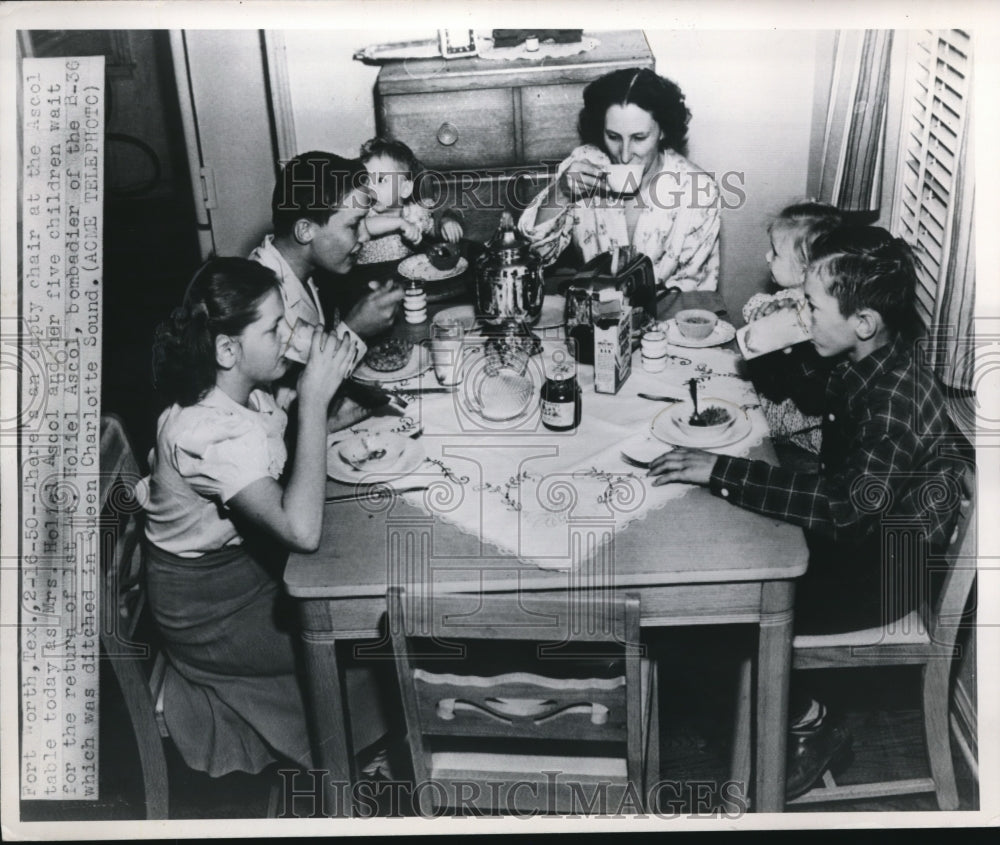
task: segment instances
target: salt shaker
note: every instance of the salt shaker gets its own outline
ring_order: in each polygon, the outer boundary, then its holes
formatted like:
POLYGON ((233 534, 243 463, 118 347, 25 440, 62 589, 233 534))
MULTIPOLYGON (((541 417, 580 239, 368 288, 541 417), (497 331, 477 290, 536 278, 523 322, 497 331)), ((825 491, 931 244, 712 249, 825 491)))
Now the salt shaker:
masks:
POLYGON ((404 313, 407 324, 419 324, 425 322, 427 318, 427 298, 423 286, 414 280, 410 282, 404 293, 404 313))
POLYGON ((641 353, 643 369, 647 372, 660 372, 665 369, 667 361, 667 340, 665 332, 658 330, 649 330, 644 333, 641 340, 641 353))

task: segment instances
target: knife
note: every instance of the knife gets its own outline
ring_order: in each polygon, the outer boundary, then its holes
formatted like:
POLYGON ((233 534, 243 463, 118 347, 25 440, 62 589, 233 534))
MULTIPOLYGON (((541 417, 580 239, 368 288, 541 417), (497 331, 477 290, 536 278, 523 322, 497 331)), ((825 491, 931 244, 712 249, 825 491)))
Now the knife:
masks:
POLYGON ((413 395, 439 393, 457 393, 457 386, 451 387, 438 386, 434 387, 404 388, 399 388, 391 391, 391 395, 413 395))
POLYGON ((677 403, 685 401, 684 399, 667 396, 660 396, 639 392, 637 395, 641 398, 654 401, 659 401, 671 403, 677 403))
POLYGON ((362 490, 356 490, 349 493, 330 496, 325 498, 325 504, 359 501, 371 498, 375 495, 382 495, 383 492, 390 492, 395 495, 400 495, 408 493, 424 491, 430 488, 428 485, 423 485, 397 489, 385 486, 377 487, 367 487, 362 490))

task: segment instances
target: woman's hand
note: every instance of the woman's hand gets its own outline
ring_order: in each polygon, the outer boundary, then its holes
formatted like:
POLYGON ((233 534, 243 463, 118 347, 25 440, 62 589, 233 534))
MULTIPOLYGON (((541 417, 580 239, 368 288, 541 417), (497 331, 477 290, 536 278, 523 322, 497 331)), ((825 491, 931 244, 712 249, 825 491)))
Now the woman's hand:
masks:
POLYGON ((300 409, 321 407, 324 417, 331 401, 353 364, 357 354, 357 342, 351 337, 347 335, 340 339, 333 333, 327 334, 320 325, 314 328, 309 358, 299 378, 297 387, 299 396, 300 409))
POLYGON ((654 478, 653 487, 672 482, 681 482, 702 485, 708 485, 718 456, 705 451, 678 447, 656 458, 651 464, 647 475, 654 478))
POLYGON ((602 187, 605 183, 606 170, 601 166, 587 159, 580 159, 572 162, 562 174, 557 183, 557 192, 569 201, 573 201, 586 197, 594 196, 602 187))

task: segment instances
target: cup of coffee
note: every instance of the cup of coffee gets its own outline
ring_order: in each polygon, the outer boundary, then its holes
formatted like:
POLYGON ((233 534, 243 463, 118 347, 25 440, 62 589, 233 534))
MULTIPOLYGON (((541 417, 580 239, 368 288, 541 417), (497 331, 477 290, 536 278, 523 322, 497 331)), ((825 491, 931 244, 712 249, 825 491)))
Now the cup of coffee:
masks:
POLYGON ((444 386, 456 386, 462 383, 463 375, 461 364, 465 328, 462 322, 454 319, 432 322, 430 329, 430 348, 433 367, 439 383, 444 386))
POLYGON ((609 191, 619 195, 633 195, 638 192, 643 176, 643 165, 639 162, 629 164, 611 164, 606 166, 606 180, 609 191))

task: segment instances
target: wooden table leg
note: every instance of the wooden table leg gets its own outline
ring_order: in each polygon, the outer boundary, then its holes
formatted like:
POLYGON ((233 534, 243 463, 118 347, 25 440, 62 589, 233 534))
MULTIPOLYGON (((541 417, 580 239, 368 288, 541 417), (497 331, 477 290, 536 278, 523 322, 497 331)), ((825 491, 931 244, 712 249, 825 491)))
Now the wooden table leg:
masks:
POLYGON ((303 638, 307 683, 307 708, 315 745, 314 764, 322 773, 323 815, 350 816, 352 788, 351 752, 346 715, 346 705, 341 684, 336 649, 336 641, 328 635, 320 638, 308 631, 303 631, 303 638))
POLYGON ((758 658, 756 770, 755 786, 756 809, 761 812, 782 812, 784 808, 786 753, 788 726, 788 699, 791 659, 794 589, 794 581, 770 581, 763 584, 758 658))

